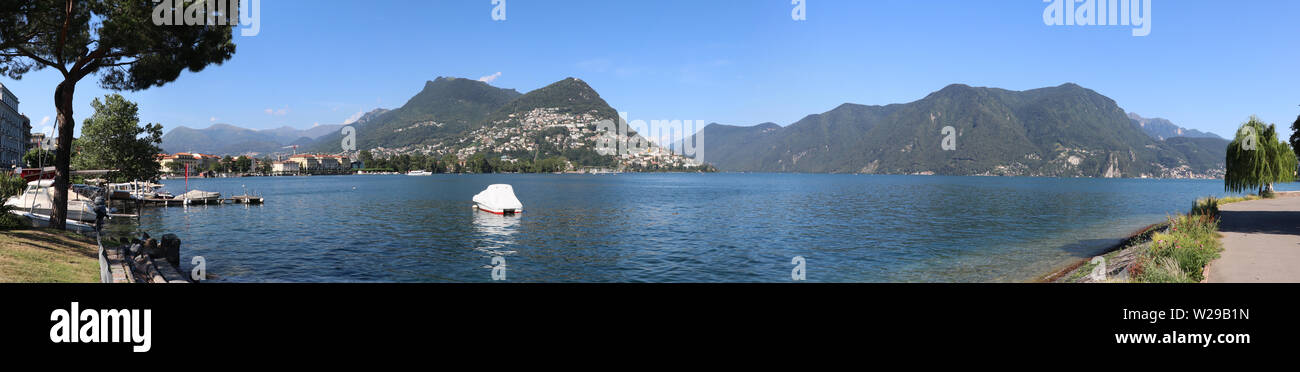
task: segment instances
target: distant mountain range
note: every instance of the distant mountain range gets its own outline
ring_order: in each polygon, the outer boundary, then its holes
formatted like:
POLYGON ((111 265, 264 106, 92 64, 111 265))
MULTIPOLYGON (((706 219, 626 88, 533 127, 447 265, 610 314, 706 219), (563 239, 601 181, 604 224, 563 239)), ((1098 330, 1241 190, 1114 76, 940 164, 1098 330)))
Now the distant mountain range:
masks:
POLYGON ((1039 176, 1089 177, 1221 177, 1227 141, 1215 136, 1199 138, 1168 137, 1170 127, 1175 134, 1199 133, 1151 119, 1131 119, 1112 99, 1072 83, 1054 87, 1022 91, 951 85, 912 103, 879 106, 844 104, 822 114, 810 115, 786 127, 768 123, 747 127, 710 124, 697 135, 703 138, 704 160, 724 171, 1039 176), (955 151, 945 151, 941 146, 945 126, 955 129, 955 151))
MULTIPOLYGON (((263 154, 292 151, 283 149, 285 146, 296 145, 303 146, 311 144, 321 137, 339 132, 345 124, 318 125, 307 129, 299 129, 287 126, 273 129, 255 130, 222 123, 199 129, 184 126, 173 128, 164 135, 161 147, 167 153, 188 152, 222 155, 263 154)), ((363 115, 352 124, 363 122, 387 111, 386 109, 377 109, 363 115)))
POLYGON ((167 132, 163 137, 162 147, 167 153, 186 152, 196 152, 208 154, 223 154, 263 153, 276 151, 282 146, 296 142, 310 142, 310 138, 302 131, 287 127, 267 130, 253 130, 226 124, 215 124, 206 128, 196 129, 185 127, 177 127, 167 132))
MULTIPOLYGON (((911 103, 874 106, 846 103, 824 113, 810 115, 785 127, 770 122, 748 127, 712 124, 687 139, 703 136, 703 160, 723 171, 1096 177, 1221 177, 1227 141, 1213 134, 1182 128, 1164 119, 1142 117, 1122 110, 1114 100, 1075 84, 1021 91, 953 84, 911 103), (946 127, 952 127, 956 148, 950 151, 942 149, 946 127)), ((563 156, 577 166, 611 167, 680 164, 681 156, 634 159, 596 154, 596 121, 617 121, 617 112, 581 79, 568 78, 524 94, 468 79, 441 77, 425 83, 423 89, 398 109, 372 111, 350 125, 357 130, 357 148, 382 156, 416 153, 456 156, 463 159, 478 153, 524 160, 563 156)), ((163 147, 169 152, 192 151, 220 154, 255 152, 283 152, 282 147, 298 143, 300 152, 340 153, 340 124, 302 130, 284 128, 257 131, 221 124, 204 129, 177 128, 165 135, 163 147)))
POLYGON ((1160 140, 1177 137, 1206 138, 1223 138, 1215 134, 1191 129, 1182 128, 1168 120, 1161 118, 1144 118, 1135 113, 1129 113, 1128 115, 1132 123, 1145 133, 1154 138, 1160 140))

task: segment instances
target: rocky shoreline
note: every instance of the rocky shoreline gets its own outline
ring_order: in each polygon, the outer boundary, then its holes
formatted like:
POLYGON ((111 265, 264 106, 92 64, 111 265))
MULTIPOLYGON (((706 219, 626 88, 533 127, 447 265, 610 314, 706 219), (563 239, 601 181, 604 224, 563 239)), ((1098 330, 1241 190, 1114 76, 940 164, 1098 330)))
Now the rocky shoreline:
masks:
MULTIPOLYGON (((1170 228, 1170 222, 1166 221, 1143 228, 1132 234, 1126 239, 1104 251, 1099 256, 1104 258, 1106 265, 1105 274, 1106 282, 1114 281, 1127 282, 1129 277, 1130 270, 1138 258, 1147 252, 1152 244, 1152 236, 1156 233, 1168 233, 1170 228)), ((1040 277, 1036 282, 1055 283, 1080 283, 1097 282, 1090 276, 1097 265, 1092 262, 1096 257, 1077 260, 1078 261, 1040 277)), ((1232 200, 1225 201, 1221 198, 1215 203, 1216 219, 1218 207, 1240 201, 1261 200, 1257 196, 1249 195, 1245 197, 1227 198, 1232 200)), ((1277 191, 1270 199, 1274 200, 1284 198, 1300 197, 1300 191, 1277 191)), ((1215 263, 1211 261, 1206 263, 1200 270, 1201 283, 1207 282, 1209 269, 1215 263)), ((1195 206, 1192 213, 1196 213, 1195 206)))
POLYGON ((1147 250, 1150 246, 1152 235, 1159 232, 1166 232, 1169 226, 1167 221, 1150 225, 1136 231, 1118 243, 1101 252, 1098 256, 1080 259, 1073 263, 1056 270, 1039 278, 1036 282, 1043 283, 1088 283, 1097 282, 1091 274, 1098 265, 1092 262, 1097 257, 1102 257, 1106 266, 1104 272, 1107 280, 1128 280, 1129 269, 1139 256, 1147 250))

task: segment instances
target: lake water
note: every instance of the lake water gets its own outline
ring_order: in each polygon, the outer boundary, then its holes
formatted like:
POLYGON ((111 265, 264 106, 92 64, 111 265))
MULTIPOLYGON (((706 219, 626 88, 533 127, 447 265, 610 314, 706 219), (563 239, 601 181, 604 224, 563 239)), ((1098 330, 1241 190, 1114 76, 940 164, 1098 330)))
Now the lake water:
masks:
MULTIPOLYGON (((152 234, 175 233, 182 239, 183 269, 188 270, 191 256, 203 256, 215 281, 336 282, 491 282, 493 256, 505 257, 507 281, 517 282, 790 282, 793 256, 805 257, 807 281, 846 282, 985 282, 1026 281, 1081 258, 1089 257, 1143 226, 1163 220, 1169 214, 1186 212, 1198 196, 1225 195, 1221 180, 1175 180, 776 174, 677 174, 547 175, 328 176, 191 179, 188 187, 230 195, 243 194, 241 186, 266 197, 266 204, 147 208, 137 224, 114 225, 115 232, 141 229, 152 234), (512 184, 526 212, 510 218, 471 210, 472 196, 494 182, 512 184)), ((185 190, 184 180, 166 180, 167 189, 178 194, 185 190)))

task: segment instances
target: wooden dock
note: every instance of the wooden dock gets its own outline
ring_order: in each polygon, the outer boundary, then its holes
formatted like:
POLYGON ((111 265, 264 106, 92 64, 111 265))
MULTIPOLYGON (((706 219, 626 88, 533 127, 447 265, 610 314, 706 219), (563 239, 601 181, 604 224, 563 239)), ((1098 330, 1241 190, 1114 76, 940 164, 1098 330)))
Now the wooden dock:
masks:
POLYGON ((223 200, 238 204, 262 204, 264 200, 261 196, 239 195, 241 196, 235 196, 228 199, 223 200))
MULTIPOLYGON (((189 200, 189 205, 208 205, 231 204, 250 204, 254 205, 263 203, 265 198, 258 196, 241 195, 228 198, 206 199, 193 199, 189 200)), ((146 206, 161 206, 165 207, 186 205, 184 199, 149 198, 140 200, 140 203, 146 206)))

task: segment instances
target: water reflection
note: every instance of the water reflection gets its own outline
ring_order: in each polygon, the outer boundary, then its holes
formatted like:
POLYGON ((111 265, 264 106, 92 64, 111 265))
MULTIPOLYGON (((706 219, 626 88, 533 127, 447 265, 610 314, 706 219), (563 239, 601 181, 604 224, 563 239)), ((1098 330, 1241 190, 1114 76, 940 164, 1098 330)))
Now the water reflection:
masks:
MULTIPOLYGON (((138 222, 109 225, 116 232, 174 233, 182 239, 182 269, 187 270, 192 256, 204 256, 215 281, 428 281, 473 282, 489 280, 494 257, 504 257, 511 282, 698 282, 789 281, 791 256, 803 256, 819 268, 808 276, 809 281, 977 282, 1029 280, 1086 256, 1141 227, 1186 210, 1197 196, 1222 195, 1222 181, 822 175, 748 174, 632 174, 619 176, 487 175, 280 177, 190 180, 192 188, 236 191, 243 183, 264 193, 268 200, 263 206, 210 205, 145 208, 138 222), (488 184, 511 183, 531 209, 521 216, 503 216, 471 210, 468 199, 488 184)), ((181 183, 168 181, 170 187, 181 191, 181 183)))
POLYGON ((492 255, 508 255, 516 253, 516 251, 505 249, 516 244, 514 236, 518 233, 521 217, 516 215, 512 216, 505 216, 474 210, 473 217, 475 236, 474 242, 476 250, 492 255))

